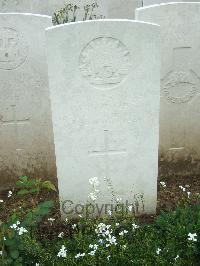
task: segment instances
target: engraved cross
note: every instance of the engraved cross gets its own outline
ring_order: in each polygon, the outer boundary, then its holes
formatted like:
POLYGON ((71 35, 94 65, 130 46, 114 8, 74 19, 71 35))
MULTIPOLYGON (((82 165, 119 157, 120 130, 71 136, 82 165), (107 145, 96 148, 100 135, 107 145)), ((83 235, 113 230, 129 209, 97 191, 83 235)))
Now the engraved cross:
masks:
POLYGON ((127 153, 125 149, 110 149, 109 146, 109 132, 108 130, 104 130, 104 149, 99 151, 97 150, 95 150, 88 153, 92 156, 102 156, 104 157, 105 171, 106 177, 109 177, 110 170, 109 167, 109 156, 115 155, 119 155, 127 153))
POLYGON ((12 117, 14 117, 10 120, 6 120, 8 121, 2 119, 1 117, 0 120, 0 125, 5 126, 9 125, 14 126, 15 138, 15 151, 18 152, 23 150, 24 149, 20 148, 19 139, 19 135, 18 128, 20 125, 29 124, 30 122, 30 118, 24 119, 17 119, 16 110, 16 105, 11 105, 12 111, 12 117))

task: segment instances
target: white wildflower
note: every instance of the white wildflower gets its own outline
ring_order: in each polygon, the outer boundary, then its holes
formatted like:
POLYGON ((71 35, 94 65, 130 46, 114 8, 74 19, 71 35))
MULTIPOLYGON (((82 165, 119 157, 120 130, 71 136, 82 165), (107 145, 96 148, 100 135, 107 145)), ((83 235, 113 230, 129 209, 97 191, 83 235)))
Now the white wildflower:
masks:
POLYGON ((116 201, 117 203, 122 202, 122 198, 116 198, 116 201))
POLYGON ((92 245, 91 243, 89 246, 90 249, 94 249, 96 251, 98 249, 98 245, 96 244, 92 245))
POLYGON ((78 226, 75 224, 74 224, 72 225, 72 229, 74 229, 78 226))
POLYGON ((97 199, 97 195, 95 193, 91 192, 88 196, 92 201, 95 201, 97 199))
POLYGON ((107 212, 109 216, 112 216, 112 212, 113 211, 109 210, 107 212))
POLYGON ((117 245, 116 238, 115 236, 112 236, 110 234, 106 240, 110 243, 108 244, 114 245, 112 244, 117 245))
POLYGON ((119 223, 114 224, 116 225, 117 228, 119 225, 119 223))
POLYGON ((0 203, 3 203, 4 202, 1 198, 0 201, 0 203))
POLYGON ((166 183, 162 181, 160 183, 162 187, 166 187, 166 183))
POLYGON ((12 196, 13 192, 11 191, 9 191, 8 194, 8 198, 10 198, 12 196))
POLYGON ((133 210, 133 206, 131 204, 129 207, 128 205, 128 210, 131 212, 133 210))
POLYGON ((54 218, 48 218, 48 221, 50 222, 51 226, 55 220, 54 218))
POLYGON ((25 228, 21 227, 18 229, 18 234, 20 235, 24 235, 23 234, 28 232, 25 228))
POLYGON ((123 244, 122 249, 126 249, 126 247, 128 246, 124 245, 123 244))
POLYGON ((14 224, 9 227, 12 229, 17 229, 18 228, 17 224, 14 224))
POLYGON ((157 248, 156 253, 158 256, 160 254, 161 250, 160 248, 157 248))
POLYGON ((192 192, 187 192, 188 198, 190 197, 191 193, 192 192))
POLYGON ((190 233, 188 235, 188 240, 191 241, 196 242, 197 240, 197 235, 195 232, 194 234, 190 233))
POLYGON ((128 233, 128 231, 126 230, 124 230, 119 233, 120 236, 125 236, 123 235, 128 233))
POLYGON ((67 253, 67 251, 64 245, 63 244, 60 250, 57 255, 59 257, 66 257, 67 253))
POLYGON ((61 232, 58 236, 59 238, 63 238, 64 234, 64 232, 61 232))
POLYGON ((186 187, 185 189, 184 187, 180 185, 179 187, 184 193, 186 191, 186 187))
POLYGON ((98 177, 92 177, 94 178, 90 178, 89 181, 90 184, 96 187, 97 185, 98 187, 99 183, 98 177))
POLYGON ((79 253, 74 257, 77 259, 81 257, 84 257, 85 255, 85 253, 79 253))
POLYGON ((133 230, 137 229, 138 228, 140 227, 138 225, 133 223, 132 226, 133 230))
POLYGON ((88 253, 88 254, 92 256, 94 256, 96 251, 95 250, 88 253))
POLYGON ((107 258, 108 261, 110 259, 110 255, 108 255, 107 258))
POLYGON ((178 254, 175 258, 176 261, 179 257, 179 256, 178 254))

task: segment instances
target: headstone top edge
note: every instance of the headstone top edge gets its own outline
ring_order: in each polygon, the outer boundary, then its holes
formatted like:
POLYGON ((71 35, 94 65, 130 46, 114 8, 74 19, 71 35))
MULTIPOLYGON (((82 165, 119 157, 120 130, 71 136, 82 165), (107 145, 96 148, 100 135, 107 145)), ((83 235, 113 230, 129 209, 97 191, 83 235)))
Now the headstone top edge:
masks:
POLYGON ((189 5, 193 6, 191 5, 200 5, 200 2, 178 2, 174 1, 176 2, 162 3, 158 4, 154 4, 150 5, 137 8, 136 7, 135 13, 136 11, 136 15, 138 11, 140 11, 152 8, 158 8, 168 6, 174 6, 178 5, 180 6, 189 5))
POLYGON ((159 25, 155 23, 140 21, 136 20, 120 19, 102 19, 98 20, 94 20, 80 21, 76 22, 68 23, 63 24, 49 27, 46 28, 45 31, 48 32, 58 29, 70 27, 72 26, 81 24, 82 25, 91 24, 102 23, 102 24, 105 23, 120 23, 120 24, 124 22, 137 25, 144 25, 155 28, 160 28, 160 25, 159 25))
POLYGON ((13 12, 5 12, 7 13, 0 12, 0 16, 23 16, 32 17, 47 18, 51 20, 52 20, 52 17, 50 16, 41 14, 29 13, 13 12))

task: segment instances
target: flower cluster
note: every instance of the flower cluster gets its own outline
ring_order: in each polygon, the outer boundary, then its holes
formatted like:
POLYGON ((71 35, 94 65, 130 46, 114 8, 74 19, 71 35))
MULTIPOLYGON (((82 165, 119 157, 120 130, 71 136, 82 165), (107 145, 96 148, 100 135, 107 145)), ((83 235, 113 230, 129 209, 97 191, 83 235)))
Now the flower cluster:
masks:
POLYGON ((20 236, 23 235, 23 234, 29 232, 23 227, 18 226, 20 225, 20 222, 18 221, 17 220, 16 224, 11 225, 10 228, 16 230, 20 236))
POLYGON ((97 199, 97 195, 99 192, 98 185, 99 187, 99 182, 98 177, 93 177, 89 179, 89 183, 93 186, 93 192, 89 193, 89 196, 88 197, 93 201, 95 201, 97 199))
POLYGON ((61 257, 66 258, 67 254, 67 251, 64 245, 63 244, 60 250, 57 255, 59 257, 61 257))
POLYGON ((117 245, 117 241, 115 235, 114 237, 113 232, 111 228, 111 225, 107 225, 103 223, 99 223, 101 224, 98 224, 96 229, 95 230, 95 231, 98 236, 98 237, 103 238, 104 238, 104 241, 102 241, 102 238, 101 241, 104 242, 106 243, 106 247, 109 247, 111 245, 117 245))
POLYGON ((90 244, 89 247, 91 249, 92 249, 88 254, 92 256, 94 256, 98 248, 98 245, 94 244, 95 245, 90 244))
POLYGON ((129 232, 126 230, 124 230, 120 232, 119 235, 122 236, 123 236, 129 232))

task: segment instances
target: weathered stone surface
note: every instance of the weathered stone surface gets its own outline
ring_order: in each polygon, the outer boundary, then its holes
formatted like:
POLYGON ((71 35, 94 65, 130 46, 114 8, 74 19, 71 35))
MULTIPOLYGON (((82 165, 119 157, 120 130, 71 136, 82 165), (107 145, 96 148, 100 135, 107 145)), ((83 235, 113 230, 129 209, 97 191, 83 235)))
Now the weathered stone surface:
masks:
MULTIPOLYGON (((81 8, 75 11, 75 16, 78 18, 75 20, 82 20, 86 17, 87 19, 92 18, 103 18, 101 17, 110 18, 117 18, 134 19, 134 10, 137 8, 142 6, 142 0, 92 0, 32 0, 0 0, 0 12, 21 12, 25 13, 26 12, 31 13, 42 14, 53 15, 55 11, 56 11, 68 4, 76 5, 81 8), (98 7, 91 8, 91 4, 97 3, 98 7), (86 5, 90 5, 87 10, 86 5)), ((73 12, 69 10, 69 17, 73 17, 73 12)))
POLYGON ((182 2, 200 2, 200 0, 184 0, 186 1, 182 0, 173 0, 175 1, 171 0, 143 0, 143 6, 146 6, 158 4, 168 3, 177 2, 177 3, 182 2))
POLYGON ((138 9, 135 14, 138 20, 157 23, 161 25, 162 45, 161 101, 160 122, 160 165, 162 174, 169 175, 177 173, 186 175, 200 172, 200 166, 199 161, 200 157, 200 122, 199 124, 200 114, 199 110, 200 102, 200 94, 199 90, 200 84, 200 60, 199 62, 200 52, 199 48, 200 42, 200 3, 179 3, 175 4, 167 4, 138 9))
POLYGON ((45 28, 52 25, 51 21, 51 17, 27 14, 0 14, 0 110, 0 190, 4 189, 11 185, 16 177, 21 175, 38 176, 46 178, 55 176, 55 167, 51 118, 46 58, 45 49, 45 28))
POLYGON ((159 72, 160 66, 159 37, 159 27, 155 25, 125 20, 103 20, 80 23, 75 23, 51 28, 47 30, 48 62, 56 155, 60 197, 61 201, 70 200, 75 204, 88 201, 88 195, 91 190, 88 179, 94 176, 100 177, 100 192, 97 203, 110 204, 113 198, 119 197, 134 204, 138 199, 140 212, 142 214, 142 199, 144 203, 144 213, 154 213, 156 208, 157 184, 158 119, 159 107, 160 82, 159 72))

